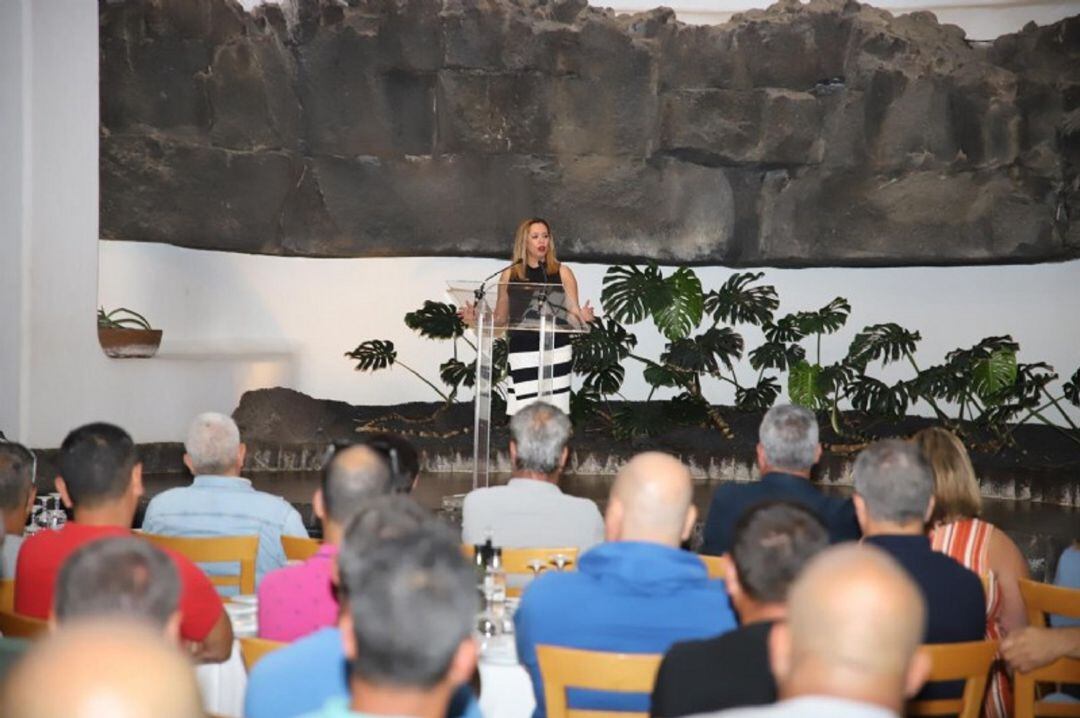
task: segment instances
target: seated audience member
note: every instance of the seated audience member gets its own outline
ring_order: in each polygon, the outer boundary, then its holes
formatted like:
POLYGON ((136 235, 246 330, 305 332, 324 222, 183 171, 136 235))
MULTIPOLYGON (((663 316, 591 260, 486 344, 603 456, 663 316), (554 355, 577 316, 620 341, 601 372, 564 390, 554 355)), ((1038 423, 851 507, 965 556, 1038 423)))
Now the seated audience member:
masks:
POLYGON ((418 718, 439 718, 447 713, 452 698, 474 673, 479 650, 471 633, 479 606, 474 573, 461 554, 460 547, 449 532, 429 525, 418 531, 382 541, 366 550, 342 558, 342 584, 345 589, 341 634, 351 666, 349 699, 330 699, 320 711, 308 714, 308 718, 325 718, 373 716, 414 716, 418 718))
POLYGON ((921 595, 906 573, 881 551, 869 546, 846 545, 830 548, 814 559, 795 582, 789 596, 787 621, 776 624, 770 638, 769 655, 782 701, 770 706, 734 709, 708 715, 729 718, 893 718, 902 713, 905 701, 918 691, 929 671, 929 660, 918 650, 924 628, 925 611, 921 595))
MULTIPOLYGON (((925 599, 927 612, 925 643, 948 643, 983 640, 986 628, 986 606, 983 586, 978 576, 947 555, 934 551, 924 529, 934 509, 934 480, 931 468, 919 449, 910 442, 893 439, 876 442, 860 453, 853 466, 856 511, 866 542, 874 545, 891 555, 912 577, 925 599)), ((962 682, 930 684, 919 699, 956 697, 962 689, 962 682)))
MULTIPOLYGON (((321 629, 266 656, 251 671, 247 686, 244 715, 248 718, 289 718, 317 710, 329 701, 347 701, 350 695, 348 659, 344 651, 342 630, 336 626, 321 629)), ((437 520, 408 497, 397 495, 372 498, 361 507, 345 528, 338 557, 332 575, 335 585, 340 586, 345 577, 355 574, 354 564, 383 542, 398 539, 427 530, 437 520)), ((480 718, 479 706, 469 687, 464 685, 455 693, 446 714, 447 718, 480 718)), ((348 610, 350 600, 342 604, 342 615, 348 610)))
POLYGON ((712 555, 721 555, 731 550, 735 523, 749 506, 768 500, 785 500, 802 505, 817 515, 827 527, 833 543, 858 539, 860 535, 851 500, 825 496, 809 482, 811 471, 820 458, 822 450, 818 438, 818 427, 814 413, 802 407, 793 405, 777 405, 768 410, 760 425, 756 456, 760 477, 757 482, 721 484, 714 492, 703 531, 704 541, 700 552, 712 555))
POLYGON ((656 718, 671 718, 735 707, 770 704, 777 700, 777 689, 769 666, 768 641, 772 626, 785 618, 787 596, 790 586, 810 559, 829 545, 828 532, 817 517, 801 506, 786 502, 769 502, 749 509, 736 525, 726 586, 741 623, 739 628, 714 638, 677 643, 665 654, 654 688, 650 713, 656 718))
POLYGON ((536 402, 520 410, 510 421, 511 439, 508 452, 514 472, 506 485, 472 490, 464 499, 462 539, 465 544, 482 544, 490 534, 494 545, 501 547, 576 547, 583 552, 603 540, 605 525, 594 501, 564 494, 557 485, 569 456, 568 442, 572 432, 569 418, 557 408, 542 402, 536 402))
MULTIPOLYGON (((1054 585, 1061 587, 1073 589, 1080 589, 1080 540, 1077 540, 1074 544, 1066 549, 1059 558, 1055 573, 1054 585)), ((1049 618, 1051 626, 1058 627, 1080 626, 1080 618, 1076 618, 1057 615, 1051 615, 1049 618)))
POLYGON ((51 618, 54 625, 65 626, 74 621, 109 618, 143 622, 161 632, 173 642, 180 642, 180 577, 171 559, 163 550, 144 540, 134 537, 104 538, 87 544, 70 555, 61 568, 56 580, 53 612, 51 618))
POLYGON ((0 562, 0 578, 14 578, 16 561, 23 539, 24 530, 36 496, 36 489, 34 483, 34 458, 30 451, 21 445, 13 442, 0 442, 0 516, 3 522, 2 551, 2 562, 0 562))
POLYGON ((369 436, 364 440, 363 444, 377 451, 385 460, 390 469, 392 493, 409 494, 416 486, 420 472, 419 459, 416 449, 408 440, 399 435, 387 433, 380 433, 369 436))
MULTIPOLYGON (((286 565, 286 560, 280 539, 282 535, 308 537, 299 512, 281 497, 254 489, 250 480, 240 476, 246 453, 236 424, 230 417, 212 412, 198 415, 191 424, 185 444, 184 462, 195 478, 190 486, 170 489, 154 497, 147 507, 142 526, 145 533, 188 537, 258 535, 259 543, 256 564, 256 583, 268 572, 286 565)), ((213 565, 207 567, 208 573, 215 573, 213 565)))
POLYGON ((14 668, 0 697, 0 714, 9 718, 89 718, 104 717, 203 718, 204 714, 193 670, 185 656, 152 629, 144 625, 110 619, 103 622, 77 621, 34 646, 23 661, 14 668))
MULTIPOLYGON (((695 520, 690 473, 676 458, 660 453, 644 453, 633 458, 621 469, 612 487, 605 515, 606 541, 581 556, 577 571, 544 573, 530 584, 515 615, 516 641, 519 659, 530 674, 537 703, 536 718, 545 716, 544 693, 536 653, 536 645, 547 644, 610 652, 663 653, 676 641, 709 637, 732 629, 736 625, 722 581, 708 581, 706 569, 697 556, 678 547, 689 535, 695 520)), ((617 695, 571 690, 569 697, 572 708, 645 711, 648 707, 648 695, 626 694, 617 695)))
POLYGON ((381 455, 368 446, 356 445, 335 452, 323 469, 322 483, 313 496, 313 510, 322 522, 324 540, 316 554, 301 564, 282 568, 268 573, 258 588, 259 635, 263 638, 279 641, 291 641, 337 623, 339 610, 331 579, 331 568, 337 556, 345 523, 364 503, 391 490, 391 474, 381 455))
MULTIPOLYGON (((111 424, 97 423, 77 428, 66 437, 60 449, 56 486, 65 505, 74 510, 74 519, 58 530, 41 531, 26 540, 20 553, 16 573, 15 612, 46 620, 53 606, 55 581, 66 559, 82 546, 102 538, 132 535, 130 527, 142 492, 142 466, 137 460, 134 444, 125 431, 111 424)), ((179 554, 168 552, 180 576, 182 589, 180 602, 181 618, 180 633, 196 660, 211 662, 228 659, 232 646, 232 629, 221 600, 210 581, 195 565, 179 554)))
MULTIPOLYGON (((1019 549, 1006 533, 980 518, 981 495, 970 458, 963 444, 955 434, 941 427, 929 427, 918 432, 913 439, 932 468, 934 480, 934 509, 929 521, 931 547, 949 556, 988 581, 986 639, 995 640, 1027 624, 1025 608, 1017 580, 1030 577, 1028 565, 1019 549)), ((993 672, 984 715, 988 718, 1010 715, 1013 701, 1007 673, 1002 666, 993 672)))

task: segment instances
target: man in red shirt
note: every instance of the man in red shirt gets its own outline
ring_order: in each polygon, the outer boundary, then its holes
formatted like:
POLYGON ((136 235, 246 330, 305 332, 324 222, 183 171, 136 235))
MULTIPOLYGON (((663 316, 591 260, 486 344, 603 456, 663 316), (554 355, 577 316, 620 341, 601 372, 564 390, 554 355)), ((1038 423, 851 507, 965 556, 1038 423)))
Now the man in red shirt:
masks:
MULTIPOLYGON (((15 612, 45 620, 51 611, 56 578, 66 558, 81 546, 100 538, 129 535, 139 498, 143 493, 141 465, 138 461, 133 441, 124 430, 110 424, 94 423, 75 429, 64 439, 59 456, 60 475, 54 481, 65 505, 74 511, 74 520, 57 531, 41 531, 24 542, 17 562, 15 590, 15 612)), ((197 661, 218 662, 228 659, 232 646, 232 628, 219 595, 200 569, 184 557, 168 551, 181 578, 181 636, 197 661)))

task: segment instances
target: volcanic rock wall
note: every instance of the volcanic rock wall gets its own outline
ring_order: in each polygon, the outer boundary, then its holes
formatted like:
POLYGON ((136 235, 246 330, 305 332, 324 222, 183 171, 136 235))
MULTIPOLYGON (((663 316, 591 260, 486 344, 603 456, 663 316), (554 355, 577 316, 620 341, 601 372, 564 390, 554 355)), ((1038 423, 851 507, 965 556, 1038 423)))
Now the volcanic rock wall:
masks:
POLYGON ((958 29, 921 12, 900 17, 850 0, 787 1, 713 27, 681 25, 667 9, 620 17, 577 0, 293 0, 247 13, 233 0, 101 0, 101 237, 253 253, 316 256, 451 255, 506 256, 513 227, 524 216, 540 214, 553 220, 563 258, 787 266, 949 264, 1050 261, 1080 256, 1080 16, 973 47, 958 29))

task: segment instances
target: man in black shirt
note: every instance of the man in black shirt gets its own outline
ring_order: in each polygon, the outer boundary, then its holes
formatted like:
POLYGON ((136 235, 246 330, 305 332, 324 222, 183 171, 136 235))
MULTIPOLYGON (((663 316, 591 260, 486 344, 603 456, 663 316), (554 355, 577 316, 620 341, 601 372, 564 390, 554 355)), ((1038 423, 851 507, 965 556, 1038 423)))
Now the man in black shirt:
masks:
POLYGON ((655 718, 671 718, 741 706, 767 704, 776 701, 777 691, 769 663, 768 639, 773 623, 786 616, 786 598, 789 587, 806 563, 829 544, 828 532, 817 516, 797 504, 777 501, 756 505, 747 510, 736 523, 729 570, 726 578, 727 588, 742 624, 740 628, 711 639, 677 643, 666 654, 659 671, 651 699, 651 715, 655 718))

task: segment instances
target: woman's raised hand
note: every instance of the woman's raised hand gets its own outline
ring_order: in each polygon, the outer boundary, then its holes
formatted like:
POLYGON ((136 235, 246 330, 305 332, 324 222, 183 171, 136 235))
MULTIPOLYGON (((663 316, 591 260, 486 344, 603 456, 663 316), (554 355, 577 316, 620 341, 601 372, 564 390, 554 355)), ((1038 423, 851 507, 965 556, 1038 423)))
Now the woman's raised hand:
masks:
POLYGON ((587 300, 580 310, 580 317, 583 322, 588 323, 592 322, 595 318, 595 313, 591 305, 589 300, 587 300))
POLYGON ((457 314, 466 326, 472 326, 475 322, 476 316, 475 303, 471 302, 468 302, 459 308, 457 314))

